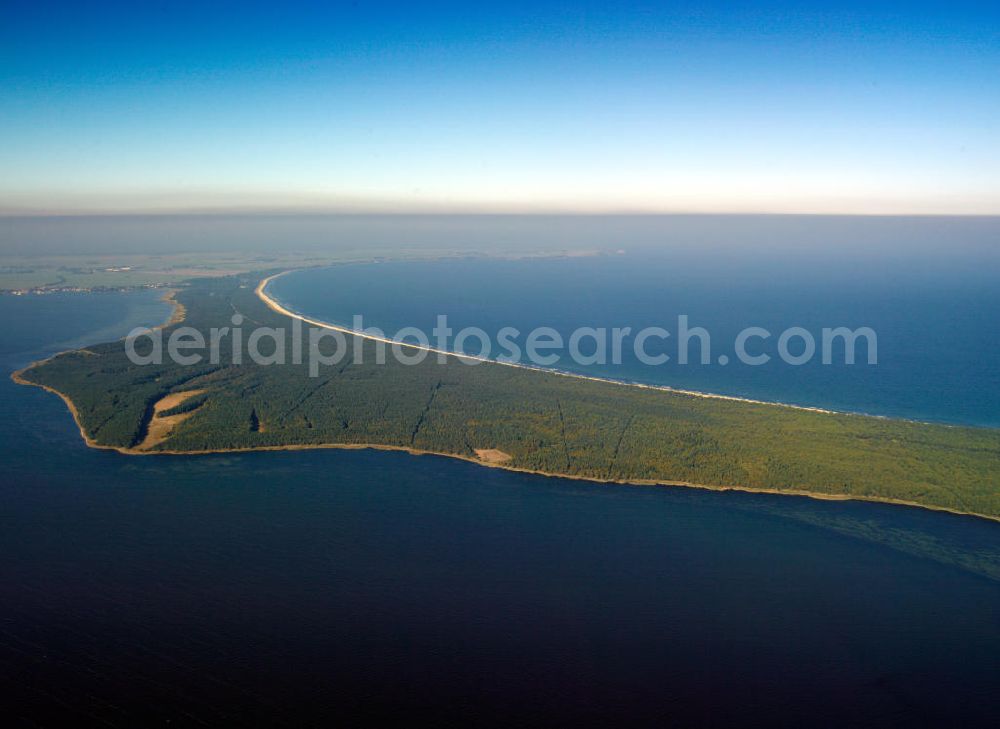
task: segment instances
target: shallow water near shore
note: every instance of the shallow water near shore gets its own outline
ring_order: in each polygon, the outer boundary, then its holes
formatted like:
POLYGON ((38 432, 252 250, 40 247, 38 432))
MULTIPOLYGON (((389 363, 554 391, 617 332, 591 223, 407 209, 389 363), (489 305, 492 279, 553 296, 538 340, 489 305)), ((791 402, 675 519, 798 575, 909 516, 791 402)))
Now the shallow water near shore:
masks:
MULTIPOLYGON (((68 712, 121 725, 160 722, 300 722, 355 713, 459 719, 474 711, 492 724, 534 715, 562 721, 635 718, 695 725, 710 723, 936 725, 991 721, 996 712, 1000 631, 1000 524, 895 506, 674 488, 608 486, 504 472, 450 459, 371 451, 297 451, 181 457, 128 456, 86 448, 59 398, 4 378, 0 384, 0 501, 0 669, 7 716, 58 716, 68 712)), ((157 324, 169 313, 156 293, 0 298, 0 361, 6 373, 63 348, 119 337, 138 324, 157 324)))

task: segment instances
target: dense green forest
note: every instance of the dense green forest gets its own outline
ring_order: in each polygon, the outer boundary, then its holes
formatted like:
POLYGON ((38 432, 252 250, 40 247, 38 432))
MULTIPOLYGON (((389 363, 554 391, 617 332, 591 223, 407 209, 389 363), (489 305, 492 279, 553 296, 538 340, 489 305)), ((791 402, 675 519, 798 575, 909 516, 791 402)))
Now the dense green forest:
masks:
MULTIPOLYGON (((327 444, 377 444, 476 458, 476 449, 499 449, 511 457, 503 466, 614 481, 664 481, 898 500, 1000 517, 1000 430, 932 425, 855 415, 818 413, 784 407, 716 399, 571 378, 488 363, 471 366, 451 357, 443 366, 431 355, 420 365, 403 366, 390 356, 384 365, 375 364, 375 341, 357 340, 364 349, 364 364, 352 364, 350 356, 310 378, 307 364, 257 365, 245 356, 235 364, 228 341, 222 345, 219 363, 136 365, 128 360, 122 340, 60 355, 21 373, 24 380, 60 391, 76 405, 81 426, 97 444, 133 450, 143 441, 156 402, 170 393, 198 389, 205 393, 163 414, 187 414, 156 451, 191 451, 327 444)), ((244 329, 260 326, 292 328, 290 319, 269 309, 254 293, 260 274, 193 281, 176 295, 187 313, 183 325, 198 328, 208 340, 210 327, 230 326, 234 313, 244 316, 244 329)))

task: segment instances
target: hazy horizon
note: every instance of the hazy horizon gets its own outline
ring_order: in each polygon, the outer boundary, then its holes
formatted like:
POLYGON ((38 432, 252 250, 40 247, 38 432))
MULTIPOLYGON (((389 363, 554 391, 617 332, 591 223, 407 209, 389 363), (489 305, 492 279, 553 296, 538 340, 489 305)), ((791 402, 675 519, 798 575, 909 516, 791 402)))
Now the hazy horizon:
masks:
POLYGON ((575 251, 610 251, 665 247, 680 252, 690 249, 715 249, 725 256, 732 250, 793 258, 812 255, 843 257, 858 262, 878 258, 899 266, 906 257, 966 264, 973 268, 1000 264, 1000 216, 903 216, 720 214, 663 215, 423 214, 220 214, 40 216, 30 217, 0 216, 0 256, 205 253, 244 252, 354 252, 368 256, 415 250, 494 254, 575 251))

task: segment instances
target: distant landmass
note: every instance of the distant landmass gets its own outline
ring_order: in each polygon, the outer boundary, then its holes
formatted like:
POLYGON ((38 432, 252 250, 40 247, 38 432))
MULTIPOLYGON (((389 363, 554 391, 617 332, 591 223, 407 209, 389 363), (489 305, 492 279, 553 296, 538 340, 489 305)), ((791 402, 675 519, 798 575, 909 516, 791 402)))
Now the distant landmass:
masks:
MULTIPOLYGON (((390 356, 384 364, 375 364, 375 341, 348 336, 363 354, 363 364, 347 358, 311 377, 307 363, 263 366, 244 357, 237 363, 229 346, 221 346, 219 362, 184 366, 165 359, 162 364, 139 365, 129 361, 122 340, 64 353, 14 373, 18 382, 44 387, 64 397, 89 445, 134 454, 189 454, 234 450, 339 447, 389 448, 461 458, 490 466, 606 482, 681 485, 897 502, 1000 519, 1000 430, 929 424, 693 395, 485 363, 471 366, 452 356, 442 365, 433 356, 416 365, 403 365, 390 356)), ((174 294, 178 314, 165 326, 164 335, 182 324, 198 329, 208 341, 211 328, 228 327, 235 313, 243 317, 247 325, 291 329, 292 319, 259 296, 262 281, 273 271, 193 280, 174 294)))

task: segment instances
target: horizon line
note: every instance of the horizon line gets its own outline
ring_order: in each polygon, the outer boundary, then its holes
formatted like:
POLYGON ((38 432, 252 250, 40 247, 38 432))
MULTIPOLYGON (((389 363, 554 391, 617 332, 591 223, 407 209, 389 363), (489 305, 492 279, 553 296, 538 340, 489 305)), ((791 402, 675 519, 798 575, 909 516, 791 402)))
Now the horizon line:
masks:
POLYGON ((399 207, 374 208, 294 206, 203 206, 205 207, 69 209, 0 209, 0 220, 31 219, 114 218, 141 218, 259 216, 290 217, 294 216, 381 217, 670 217, 834 217, 875 218, 999 218, 1000 210, 992 212, 938 211, 896 211, 806 210, 796 211, 784 209, 743 210, 722 208, 714 210, 626 208, 586 209, 559 207, 496 208, 464 206, 446 207, 423 206, 419 208, 399 207))

